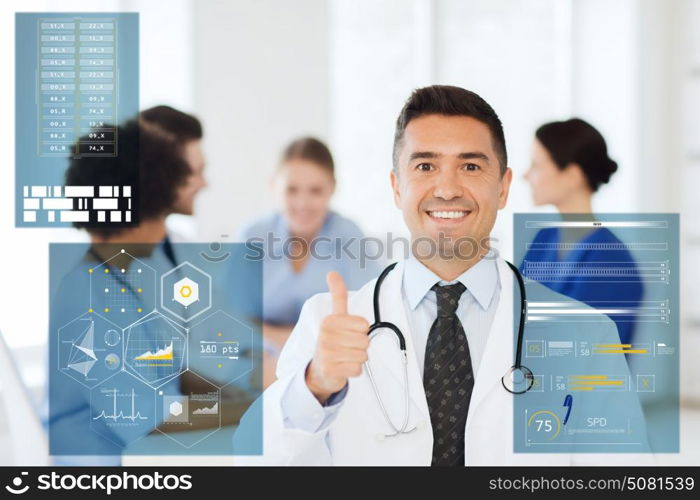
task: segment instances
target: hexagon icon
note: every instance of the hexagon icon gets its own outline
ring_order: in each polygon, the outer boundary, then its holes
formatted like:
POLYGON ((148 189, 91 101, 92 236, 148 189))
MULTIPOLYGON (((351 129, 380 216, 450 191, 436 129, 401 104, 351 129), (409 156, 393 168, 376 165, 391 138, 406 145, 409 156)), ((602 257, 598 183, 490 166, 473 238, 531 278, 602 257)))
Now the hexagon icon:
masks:
POLYGON ((173 401, 168 407, 168 413, 176 417, 180 416, 183 412, 183 407, 182 403, 178 401, 173 401))
POLYGON ((186 308, 190 305, 199 300, 199 284, 188 278, 183 278, 174 284, 173 291, 173 300, 178 302, 186 308))
POLYGON ((90 309, 104 316, 123 328, 143 317, 156 307, 156 297, 157 275, 155 269, 129 253, 125 249, 121 250, 104 262, 88 269, 90 277, 90 309))
MULTIPOLYGON (((221 310, 217 310, 206 318, 189 328, 187 337, 188 343, 188 368, 220 387, 224 386, 242 377, 252 371, 254 362, 253 350, 254 332, 252 326, 232 316, 221 310)), ((247 381, 241 381, 241 385, 247 387, 247 381)))
POLYGON ((101 383, 90 391, 90 406, 92 414, 90 420, 90 429, 118 445, 127 445, 149 434, 156 426, 155 396, 154 389, 126 372, 122 370, 112 378, 101 383))
POLYGON ((58 361, 57 365, 60 372, 72 378, 88 388, 92 387, 114 375, 122 366, 122 357, 123 345, 121 331, 118 326, 105 318, 94 313, 85 313, 58 329, 58 361))
POLYGON ((189 322, 211 308, 212 298, 212 280, 210 275, 187 261, 161 276, 161 308, 183 322, 189 322))
POLYGON ((154 311, 146 317, 130 326, 125 330, 125 340, 124 364, 127 370, 146 383, 154 387, 158 387, 185 370, 186 346, 185 330, 177 324, 163 315, 154 311))
MULTIPOLYGON (((191 371, 187 371, 180 375, 180 384, 172 383, 159 388, 156 393, 156 413, 159 424, 157 430, 185 448, 191 448, 204 440, 220 428, 222 415, 221 398, 221 392, 216 386, 191 371), (180 387, 184 385, 197 389, 189 390, 186 394, 180 393, 180 387), (196 428, 198 432, 181 432, 189 427, 196 428), (183 381, 183 377, 188 377, 187 381, 183 381)), ((202 448, 207 446, 203 443, 202 448)))

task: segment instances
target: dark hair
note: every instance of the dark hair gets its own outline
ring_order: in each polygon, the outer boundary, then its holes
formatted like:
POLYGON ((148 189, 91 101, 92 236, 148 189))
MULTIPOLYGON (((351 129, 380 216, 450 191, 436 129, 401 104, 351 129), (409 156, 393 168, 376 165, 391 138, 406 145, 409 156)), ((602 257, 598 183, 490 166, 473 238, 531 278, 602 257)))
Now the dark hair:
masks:
POLYGON ((333 178, 335 177, 334 172, 334 163, 332 155, 328 147, 321 141, 313 137, 302 137, 291 142, 284 150, 282 154, 281 163, 297 159, 307 160, 316 164, 328 171, 333 178))
POLYGON ((617 163, 611 159, 608 155, 606 142, 600 132, 584 120, 577 118, 573 118, 565 121, 558 121, 545 124, 538 128, 535 134, 540 143, 545 147, 558 167, 562 169, 573 163, 577 164, 581 167, 590 188, 594 193, 603 184, 609 182, 611 176, 617 169, 617 163))
POLYGON ((203 129, 200 121, 194 116, 165 105, 160 105, 145 110, 140 113, 141 118, 146 121, 158 125, 167 132, 174 135, 177 140, 181 142, 185 142, 191 140, 201 139, 203 135, 203 129))
POLYGON ((493 145, 501 167, 501 176, 505 173, 507 166, 507 153, 502 123, 492 107, 482 98, 478 94, 456 86, 434 85, 414 90, 402 109, 397 119, 394 139, 393 156, 393 167, 397 169, 399 152, 406 128, 411 120, 430 114, 471 117, 487 125, 491 133, 493 145))
MULTIPOLYGON (((181 150, 181 145, 175 140, 174 136, 147 122, 132 120, 117 127, 118 155, 113 157, 101 156, 78 156, 71 158, 65 177, 65 185, 88 186, 132 186, 132 196, 137 207, 136 218, 140 221, 152 219, 168 214, 171 210, 177 198, 177 190, 187 179, 190 174, 190 167, 184 159, 181 150)), ((124 231, 124 226, 108 225, 96 226, 88 223, 74 222, 74 227, 85 227, 90 233, 108 237, 124 231)), ((87 140, 85 135, 78 142, 87 140)))

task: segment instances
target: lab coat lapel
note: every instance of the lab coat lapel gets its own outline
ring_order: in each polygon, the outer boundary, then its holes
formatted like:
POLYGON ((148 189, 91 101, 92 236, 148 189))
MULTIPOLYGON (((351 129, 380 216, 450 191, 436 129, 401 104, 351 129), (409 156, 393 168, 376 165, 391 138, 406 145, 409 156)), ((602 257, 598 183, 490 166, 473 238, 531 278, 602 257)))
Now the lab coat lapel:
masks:
MULTIPOLYGON (((406 343, 408 388, 411 400, 421 412, 426 419, 429 414, 421 375, 416 358, 415 349, 403 299, 402 287, 404 268, 404 262, 399 262, 394 270, 389 273, 381 288, 380 297, 380 313, 382 321, 394 323, 402 332, 406 343)), ((385 332, 371 342, 369 353, 369 357, 376 380, 385 373, 391 373, 396 380, 398 390, 403 391, 403 367, 400 361, 398 345, 393 335, 385 332)), ((373 317, 372 312, 371 296, 368 309, 369 319, 373 317)))
POLYGON ((501 387, 501 378, 512 365, 514 360, 512 349, 514 341, 513 309, 514 275, 503 259, 497 259, 497 265, 501 287, 499 301, 492 326, 490 330, 480 366, 477 375, 470 403, 467 424, 468 429, 471 420, 478 414, 479 406, 487 395, 493 390, 506 390, 501 387))

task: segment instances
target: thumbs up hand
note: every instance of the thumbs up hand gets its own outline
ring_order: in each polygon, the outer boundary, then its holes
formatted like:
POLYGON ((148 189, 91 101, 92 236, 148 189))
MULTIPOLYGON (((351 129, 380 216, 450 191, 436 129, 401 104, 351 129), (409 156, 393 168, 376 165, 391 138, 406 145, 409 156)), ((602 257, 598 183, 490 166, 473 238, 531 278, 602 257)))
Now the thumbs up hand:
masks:
POLYGON ((322 322, 314 356, 306 371, 306 383, 312 393, 323 404, 332 394, 341 390, 346 384, 349 377, 359 376, 362 372, 362 365, 367 359, 369 323, 362 317, 347 314, 347 288, 340 274, 336 272, 329 272, 326 278, 332 301, 332 309, 331 314, 325 317, 322 322))

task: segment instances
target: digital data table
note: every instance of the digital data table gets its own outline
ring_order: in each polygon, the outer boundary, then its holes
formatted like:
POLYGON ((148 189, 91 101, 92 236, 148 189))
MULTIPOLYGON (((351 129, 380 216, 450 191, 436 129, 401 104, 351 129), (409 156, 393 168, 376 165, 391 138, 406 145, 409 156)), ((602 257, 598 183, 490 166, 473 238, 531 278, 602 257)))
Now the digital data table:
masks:
POLYGON ((78 223, 93 227, 137 224, 138 175, 129 177, 129 181, 104 185, 65 185, 65 174, 71 162, 90 157, 104 158, 101 168, 119 168, 119 126, 137 117, 139 109, 139 26, 137 13, 16 13, 16 178, 15 223, 17 227, 60 227, 78 223))
POLYGON ((38 90, 39 154, 65 156, 77 154, 88 155, 108 155, 113 156, 117 154, 117 138, 115 125, 118 121, 115 61, 117 54, 117 19, 106 17, 87 20, 83 18, 39 18, 38 90))

